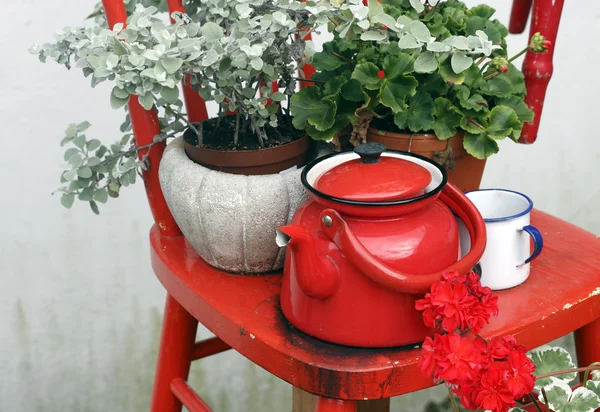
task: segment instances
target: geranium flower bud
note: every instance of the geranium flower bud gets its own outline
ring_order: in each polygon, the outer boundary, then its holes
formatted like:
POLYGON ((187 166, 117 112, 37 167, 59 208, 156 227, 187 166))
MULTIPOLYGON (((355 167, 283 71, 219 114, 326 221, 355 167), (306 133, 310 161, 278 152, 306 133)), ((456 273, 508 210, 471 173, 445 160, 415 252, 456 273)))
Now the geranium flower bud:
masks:
POLYGON ((385 72, 383 70, 379 70, 378 75, 379 78, 382 79, 385 77, 385 72))

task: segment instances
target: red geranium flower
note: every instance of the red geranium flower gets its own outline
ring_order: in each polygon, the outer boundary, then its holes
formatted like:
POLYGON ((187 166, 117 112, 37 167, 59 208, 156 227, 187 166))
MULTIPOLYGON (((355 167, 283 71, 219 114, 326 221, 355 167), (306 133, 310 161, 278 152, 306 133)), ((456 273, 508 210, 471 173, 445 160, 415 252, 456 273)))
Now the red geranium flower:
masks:
POLYGON ((511 392, 514 400, 520 398, 529 393, 531 393, 534 387, 535 378, 532 374, 536 368, 532 361, 526 354, 526 348, 519 344, 519 348, 513 351, 508 354, 508 368, 506 378, 506 386, 511 392))
POLYGON ((493 412, 504 412, 516 405, 512 392, 508 388, 505 381, 508 366, 506 362, 495 362, 488 370, 484 371, 481 375, 480 385, 477 389, 475 397, 475 403, 479 409, 489 410, 493 412))
POLYGON ((437 360, 438 370, 435 374, 440 378, 443 379, 451 384, 455 384, 459 381, 469 379, 475 379, 480 368, 482 360, 482 356, 481 352, 477 350, 472 340, 455 333, 442 335, 440 338, 440 348, 435 350, 438 355, 437 360))

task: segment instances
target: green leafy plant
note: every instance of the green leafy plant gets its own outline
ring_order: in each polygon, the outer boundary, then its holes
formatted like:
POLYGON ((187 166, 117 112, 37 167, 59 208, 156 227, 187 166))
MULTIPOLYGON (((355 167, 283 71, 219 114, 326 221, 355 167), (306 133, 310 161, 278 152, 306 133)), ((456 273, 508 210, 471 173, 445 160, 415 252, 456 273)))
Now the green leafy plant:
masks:
POLYGON ((335 34, 334 40, 325 44, 322 52, 313 54, 312 63, 318 71, 311 79, 314 84, 293 96, 291 106, 295 126, 315 139, 336 140, 341 134, 350 133, 350 142, 355 145, 365 142, 368 128, 372 125, 384 130, 414 133, 434 132, 439 139, 445 140, 458 134, 464 134, 464 147, 470 155, 483 159, 499 151, 497 141, 509 137, 517 142, 524 123, 533 120, 533 113, 524 102, 525 89, 524 76, 511 62, 530 48, 541 53, 546 50, 547 42, 538 34, 524 51, 509 59, 505 49, 507 29, 493 17, 494 9, 485 5, 469 8, 459 0, 438 1, 402 0, 365 1, 351 0, 342 4, 339 11, 329 23, 335 34))

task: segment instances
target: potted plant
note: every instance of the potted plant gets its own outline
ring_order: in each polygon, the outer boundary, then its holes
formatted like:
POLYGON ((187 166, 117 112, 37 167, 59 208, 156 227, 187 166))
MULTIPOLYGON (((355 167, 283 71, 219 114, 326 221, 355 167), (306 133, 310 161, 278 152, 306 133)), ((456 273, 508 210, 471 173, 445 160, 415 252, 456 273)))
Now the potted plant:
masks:
POLYGON ((549 44, 537 33, 527 48, 511 58, 506 53, 506 28, 493 17, 494 9, 484 4, 469 9, 462 1, 415 0, 364 0, 344 3, 335 18, 330 21, 335 37, 323 46, 323 51, 313 55, 312 62, 318 72, 310 79, 315 83, 294 96, 291 107, 296 126, 315 139, 334 139, 340 148, 339 138, 347 135, 352 146, 372 140, 383 143, 390 149, 415 152, 434 159, 449 170, 449 180, 465 191, 478 189, 486 158, 499 151, 497 141, 508 137, 517 142, 524 123, 533 120, 533 113, 523 101, 526 91, 523 75, 511 62, 530 49, 543 53, 549 44), (312 122, 302 122, 318 107, 322 115, 311 118, 312 122))
MULTIPOLYGON (((166 24, 156 15, 156 7, 139 4, 128 18, 126 27, 120 23, 109 29, 97 11, 94 25, 60 31, 55 42, 33 49, 43 62, 47 57, 70 68, 73 63, 92 79, 92 87, 103 81, 112 81, 111 105, 117 109, 125 106, 131 95, 137 95, 141 107, 159 112, 161 131, 154 142, 161 142, 186 130, 184 138, 179 137, 169 144, 161 160, 160 181, 167 203, 182 231, 194 248, 209 264, 231 272, 262 273, 281 268, 284 256, 274 241, 275 228, 287 222, 305 197, 298 170, 306 161, 308 142, 303 133, 292 127, 289 111, 284 104, 296 90, 299 66, 306 52, 304 35, 316 24, 322 24, 330 7, 293 0, 244 2, 230 1, 219 7, 209 0, 191 1, 192 17, 179 13, 172 14, 174 25, 166 24), (178 84, 184 79, 207 101, 216 101, 220 111, 215 118, 192 124, 186 118, 179 95, 178 84)), ((144 159, 138 162, 136 152, 149 147, 136 147, 132 140, 131 123, 127 117, 121 129, 125 134, 118 144, 106 146, 96 139, 88 139, 84 133, 89 126, 87 122, 69 126, 62 144, 70 146, 64 154, 68 165, 61 177, 63 205, 70 207, 76 198, 89 202, 94 212, 98 213, 98 204, 118 195, 121 187, 134 183, 138 169, 146 166, 144 159)))

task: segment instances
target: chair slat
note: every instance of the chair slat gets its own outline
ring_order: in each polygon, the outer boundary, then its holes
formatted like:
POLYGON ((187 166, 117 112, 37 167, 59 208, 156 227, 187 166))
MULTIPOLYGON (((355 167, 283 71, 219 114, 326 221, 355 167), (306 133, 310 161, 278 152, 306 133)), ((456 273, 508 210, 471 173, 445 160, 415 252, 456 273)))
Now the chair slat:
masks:
MULTIPOLYGON (((143 177, 150 206, 154 219, 161 232, 166 236, 179 236, 181 232, 168 208, 159 182, 158 173, 159 164, 167 143, 163 142, 155 144, 148 155, 149 165, 148 171, 143 171, 143 177)), ((147 111, 139 104, 137 96, 131 96, 128 105, 136 147, 144 146, 152 143, 156 135, 160 134, 160 126, 156 110, 152 109, 147 111)), ((110 28, 119 23, 126 24, 127 15, 123 0, 102 0, 108 22, 110 28)), ((147 152, 148 148, 137 153, 141 160, 147 152)))

